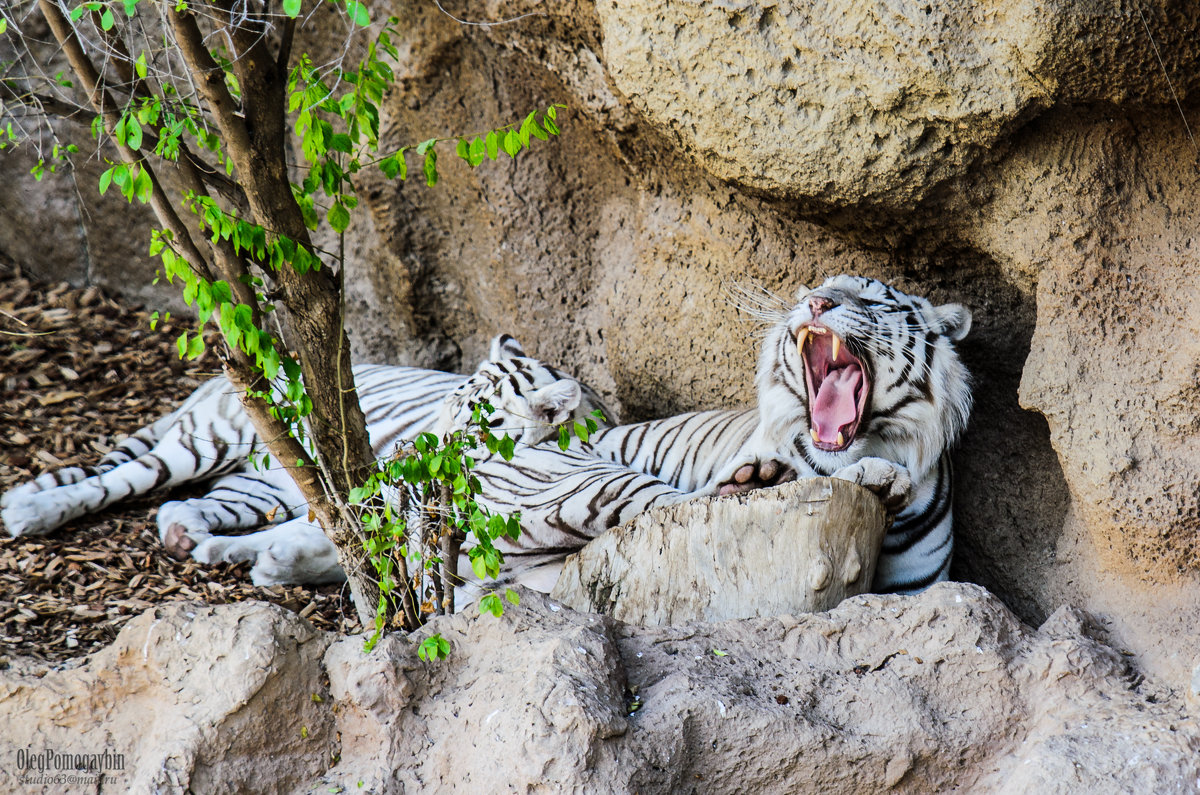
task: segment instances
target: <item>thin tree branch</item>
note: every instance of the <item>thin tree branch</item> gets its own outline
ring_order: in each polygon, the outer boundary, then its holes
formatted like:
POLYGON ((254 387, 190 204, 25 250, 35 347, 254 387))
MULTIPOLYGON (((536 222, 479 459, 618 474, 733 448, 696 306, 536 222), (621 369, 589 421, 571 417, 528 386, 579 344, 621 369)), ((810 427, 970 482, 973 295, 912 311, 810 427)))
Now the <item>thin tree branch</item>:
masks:
POLYGON ((187 66, 199 79, 197 89, 207 102, 210 110, 230 149, 237 147, 247 150, 251 149, 251 141, 243 119, 238 115, 239 107, 225 84, 225 72, 211 56, 192 13, 187 10, 176 10, 169 17, 176 40, 187 66))
MULTIPOLYGON (((132 165, 141 163, 142 158, 136 151, 121 143, 112 134, 120 120, 117 104, 108 94, 95 67, 84 52, 73 28, 52 0, 38 0, 39 8, 87 94, 90 102, 98 114, 103 117, 106 128, 126 164, 132 165)), ((200 274, 211 281, 212 277, 206 260, 196 246, 187 227, 167 199, 157 176, 147 164, 142 164, 153 184, 150 204, 159 220, 173 235, 173 244, 200 274)))

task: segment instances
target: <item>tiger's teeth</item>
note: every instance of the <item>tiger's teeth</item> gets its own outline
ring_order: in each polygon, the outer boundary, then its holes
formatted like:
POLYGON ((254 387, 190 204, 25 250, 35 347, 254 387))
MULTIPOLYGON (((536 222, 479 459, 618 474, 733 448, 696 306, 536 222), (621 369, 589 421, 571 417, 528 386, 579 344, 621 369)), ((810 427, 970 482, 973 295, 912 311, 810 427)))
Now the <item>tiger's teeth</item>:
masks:
POLYGON ((836 443, 839 447, 840 446, 844 445, 844 437, 840 430, 837 436, 836 443))
POLYGON ((841 342, 840 338, 835 334, 832 339, 832 357, 833 361, 837 360, 839 353, 841 342))
POLYGON ((820 441, 818 434, 816 430, 810 428, 811 437, 813 441, 819 443, 820 441))
POLYGON ((806 327, 801 329, 798 335, 797 342, 798 349, 802 352, 808 336, 809 329, 806 327))

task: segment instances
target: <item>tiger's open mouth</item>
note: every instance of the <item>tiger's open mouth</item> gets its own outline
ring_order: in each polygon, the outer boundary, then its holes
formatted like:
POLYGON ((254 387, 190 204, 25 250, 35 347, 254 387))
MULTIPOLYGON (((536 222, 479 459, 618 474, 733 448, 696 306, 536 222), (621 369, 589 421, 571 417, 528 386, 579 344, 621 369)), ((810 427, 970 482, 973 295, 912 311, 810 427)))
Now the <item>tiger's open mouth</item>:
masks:
POLYGON ((870 382, 864 363, 849 351, 840 338, 823 325, 812 323, 801 328, 797 337, 798 348, 803 361, 808 393, 808 401, 811 424, 810 433, 814 444, 818 449, 829 452, 845 450, 853 441, 862 420, 868 397, 870 382))

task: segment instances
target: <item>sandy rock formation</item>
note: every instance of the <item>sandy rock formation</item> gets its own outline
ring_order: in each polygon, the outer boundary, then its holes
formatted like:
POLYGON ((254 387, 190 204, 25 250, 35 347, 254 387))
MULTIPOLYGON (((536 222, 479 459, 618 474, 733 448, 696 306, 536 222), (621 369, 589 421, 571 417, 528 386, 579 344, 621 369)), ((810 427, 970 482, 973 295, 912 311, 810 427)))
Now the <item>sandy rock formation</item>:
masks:
POLYGON ((147 612, 127 623, 113 644, 76 665, 59 671, 22 663, 0 673, 0 742, 5 762, 0 768, 0 792, 59 794, 69 792, 199 792, 290 791, 328 766, 335 743, 333 718, 327 704, 315 700, 326 695, 320 662, 330 639, 277 606, 255 603, 219 606, 173 603, 147 612), (98 786, 92 775, 52 761, 46 768, 18 768, 17 751, 35 755, 50 751, 57 755, 108 754, 122 757, 98 786))
POLYGON ((649 510, 599 536, 567 559, 550 597, 576 610, 601 613, 627 623, 658 626, 829 610, 848 596, 869 591, 886 529, 884 509, 876 495, 853 483, 835 478, 805 478, 773 488, 732 496, 699 499, 649 510))
MULTIPOLYGON (((512 331, 540 356, 567 366, 606 393, 629 421, 691 409, 744 405, 752 399, 755 324, 726 301, 724 282, 751 279, 785 295, 832 272, 882 277, 908 290, 969 305, 976 323, 960 349, 976 378, 976 412, 956 457, 956 576, 989 586, 1025 620, 1038 624, 1065 602, 1085 607, 1100 616, 1109 640, 1183 694, 1196 667, 1195 616, 1200 614, 1200 467, 1197 218, 1196 80, 1195 3, 919 3, 901 0, 810 6, 761 2, 710 4, 632 0, 478 3, 458 13, 483 22, 539 14, 496 27, 460 26, 430 3, 393 2, 408 36, 384 112, 385 146, 504 124, 557 100, 570 106, 562 137, 512 161, 487 162, 472 172, 447 156, 438 187, 363 179, 365 220, 353 227, 351 278, 356 351, 365 358, 456 369, 473 367, 494 332, 512 331)), ((131 269, 154 270, 115 244, 130 239, 126 217, 72 210, 70 183, 7 176, 30 165, 15 156, 0 164, 13 191, 1 198, 0 255, 32 272, 129 287, 131 269), (58 190, 46 215, 29 212, 49 190, 58 190)))
MULTIPOLYGON (((955 787, 971 792, 1193 791, 1200 773, 1200 725, 1131 674, 1123 656, 1099 642, 1087 615, 1065 607, 1035 631, 1021 624, 997 599, 975 585, 942 584, 917 597, 854 596, 829 613, 655 628, 636 627, 572 610, 530 591, 501 618, 465 614, 436 620, 426 630, 448 638, 455 649, 444 663, 419 661, 415 637, 389 636, 367 655, 361 637, 323 638, 295 615, 263 605, 177 606, 149 612, 127 625, 114 645, 71 670, 0 670, 5 745, 17 749, 124 754, 124 769, 112 771, 103 791, 308 792, 525 791, 644 793, 735 791, 941 791, 955 787)), ((95 792, 95 785, 19 788, 10 763, 0 774, 4 791, 95 792)))
MULTIPOLYGON (((1114 1, 1082 6, 1032 0, 1005 3, 892 1, 823 3, 733 2, 718 5, 660 0, 599 0, 605 64, 615 85, 646 119, 665 130, 711 174, 778 196, 840 206, 873 206, 904 214, 939 184, 976 164, 1024 121, 1057 102, 1147 100, 1170 101, 1169 88, 1155 74, 1148 39, 1129 36, 1129 11, 1114 1)), ((1193 64, 1200 50, 1176 33, 1167 39, 1175 56, 1193 64)), ((1182 23, 1181 12, 1164 3, 1165 9, 1150 9, 1182 23)))

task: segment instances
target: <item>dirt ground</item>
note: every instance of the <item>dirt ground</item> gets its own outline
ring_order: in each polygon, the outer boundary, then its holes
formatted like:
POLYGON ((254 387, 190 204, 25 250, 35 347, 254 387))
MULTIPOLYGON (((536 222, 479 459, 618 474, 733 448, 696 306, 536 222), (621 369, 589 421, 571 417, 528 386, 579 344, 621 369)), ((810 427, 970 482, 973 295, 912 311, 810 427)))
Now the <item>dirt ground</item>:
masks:
MULTIPOLYGON (((0 265, 0 492, 55 468, 95 463, 119 438, 173 409, 182 399, 220 368, 211 351, 191 363, 180 359, 174 341, 186 325, 171 320, 150 330, 150 311, 121 304, 96 288, 74 289, 65 284, 38 284, 0 265)), ((259 588, 249 584, 248 564, 211 566, 173 559, 162 550, 153 519, 162 493, 122 503, 96 515, 85 517, 42 537, 9 538, 7 531, 0 535, 0 666, 10 654, 55 661, 85 655, 110 642, 125 622, 155 604, 175 600, 200 600, 213 603, 258 599, 275 602, 301 614, 320 628, 350 630, 356 623, 348 596, 340 586, 259 588)))

